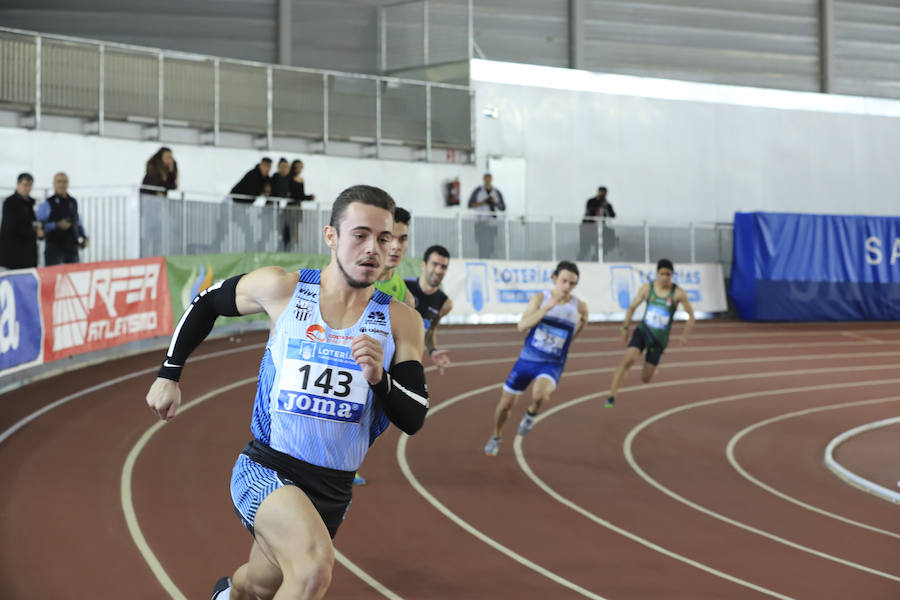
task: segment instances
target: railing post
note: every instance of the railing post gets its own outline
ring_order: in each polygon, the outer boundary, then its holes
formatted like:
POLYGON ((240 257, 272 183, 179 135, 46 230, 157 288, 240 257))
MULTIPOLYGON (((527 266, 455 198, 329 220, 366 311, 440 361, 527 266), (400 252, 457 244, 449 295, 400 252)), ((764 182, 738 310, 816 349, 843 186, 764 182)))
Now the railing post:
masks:
POLYGON ((463 242, 462 219, 462 212, 458 210, 456 215, 457 227, 457 233, 458 255, 460 258, 464 258, 463 249, 463 242))
POLYGON ((429 0, 423 0, 423 65, 429 65, 429 0))
POLYGON ((375 154, 376 158, 381 158, 382 127, 382 89, 383 87, 381 79, 376 79, 376 137, 375 154))
POLYGON ((187 256, 187 234, 188 226, 187 205, 185 199, 185 195, 183 191, 180 194, 181 198, 182 208, 182 256, 187 256))
POLYGON ((267 149, 271 150, 273 143, 273 71, 271 66, 266 68, 267 83, 266 98, 266 129, 267 149))
POLYGON ((549 220, 551 232, 551 259, 555 262, 557 259, 558 252, 557 251, 557 236, 556 232, 555 223, 552 215, 549 220))
POLYGON ((323 153, 328 154, 329 127, 329 79, 327 73, 323 73, 323 153))
POLYGON ((644 240, 644 260, 645 264, 650 264, 650 250, 649 227, 649 223, 646 221, 643 222, 644 240))
POLYGON ((604 263, 604 246, 603 242, 605 226, 605 217, 599 218, 594 217, 592 223, 597 232, 597 259, 598 263, 604 263))
POLYGON ((98 58, 99 62, 98 89, 99 87, 98 104, 98 135, 103 137, 104 133, 105 107, 105 45, 101 43, 99 46, 99 53, 98 58))
POLYGON ((385 9, 383 6, 379 6, 377 10, 379 45, 379 72, 383 74, 386 70, 386 20, 385 9))
POLYGON ((425 86, 426 94, 426 156, 425 158, 426 162, 430 162, 432 145, 432 111, 431 84, 426 82, 425 86))
POLYGON ((695 223, 692 221, 690 224, 690 231, 689 229, 690 237, 690 261, 692 264, 696 263, 696 256, 695 233, 695 223))
POLYGON ((227 197, 228 207, 228 223, 227 227, 228 237, 228 253, 234 253, 233 245, 234 247, 233 224, 233 211, 234 201, 231 197, 227 197))
POLYGON ((508 217, 504 217, 505 231, 504 237, 505 245, 505 259, 510 261, 510 220, 508 217))
POLYGON ((318 202, 316 203, 317 221, 317 254, 323 254, 323 244, 324 246, 323 230, 324 226, 323 221, 323 212, 320 207, 318 202))
POLYGON ((220 113, 221 109, 220 76, 220 60, 217 58, 213 60, 214 78, 214 107, 213 130, 213 145, 218 146, 220 142, 220 113))
POLYGON ((42 37, 38 34, 35 38, 35 57, 35 99, 34 122, 34 128, 39 130, 41 119, 41 111, 42 63, 42 37))
POLYGON ((164 54, 161 50, 158 54, 158 135, 158 139, 162 141, 163 135, 164 111, 164 54))

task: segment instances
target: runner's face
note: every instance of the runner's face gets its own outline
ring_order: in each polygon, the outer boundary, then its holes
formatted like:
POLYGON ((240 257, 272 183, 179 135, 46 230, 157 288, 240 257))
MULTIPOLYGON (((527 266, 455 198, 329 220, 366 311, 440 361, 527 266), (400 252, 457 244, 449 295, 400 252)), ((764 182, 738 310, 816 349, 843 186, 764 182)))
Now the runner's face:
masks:
POLYGON ((343 219, 339 224, 339 233, 331 227, 326 227, 326 240, 332 251, 333 257, 350 287, 362 288, 371 285, 383 268, 392 237, 391 229, 393 220, 390 212, 379 207, 353 202, 346 209, 343 219))
POLYGON ((434 287, 439 286, 446 274, 449 264, 449 258, 440 255, 433 251, 426 262, 423 262, 423 275, 429 286, 434 287))
POLYGON ((565 299, 569 297, 576 286, 577 286, 579 276, 569 270, 561 270, 558 274, 554 276, 554 286, 556 290, 562 294, 562 298, 565 299))
POLYGON ((667 288, 671 286, 673 274, 672 270, 666 268, 662 268, 657 271, 657 280, 663 288, 667 288))
POLYGON ((395 222, 393 226, 393 239, 389 248, 386 265, 390 268, 396 267, 405 255, 409 244, 409 227, 407 224, 395 222))

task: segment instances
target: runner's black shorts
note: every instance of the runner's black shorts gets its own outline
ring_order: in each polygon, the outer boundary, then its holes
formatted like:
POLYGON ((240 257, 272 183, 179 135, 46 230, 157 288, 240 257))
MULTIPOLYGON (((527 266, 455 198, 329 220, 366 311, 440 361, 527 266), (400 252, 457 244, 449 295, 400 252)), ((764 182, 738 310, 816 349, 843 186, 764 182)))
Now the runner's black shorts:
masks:
POLYGON ((351 503, 354 472, 337 470, 310 464, 275 450, 257 440, 252 440, 243 450, 237 460, 232 474, 231 493, 234 508, 243 525, 255 536, 254 523, 257 510, 266 497, 280 487, 294 485, 305 493, 322 519, 332 539, 343 520, 351 503))
POLYGON ((635 329, 628 346, 637 348, 642 351, 646 350, 645 361, 650 364, 657 366, 665 349, 652 334, 641 324, 635 328, 635 329))

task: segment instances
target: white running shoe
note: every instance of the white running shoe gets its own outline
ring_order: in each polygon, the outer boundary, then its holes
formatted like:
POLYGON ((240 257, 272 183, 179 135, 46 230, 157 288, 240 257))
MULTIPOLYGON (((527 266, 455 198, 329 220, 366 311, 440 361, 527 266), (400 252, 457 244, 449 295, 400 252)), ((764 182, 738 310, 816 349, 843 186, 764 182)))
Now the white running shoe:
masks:
POLYGON ((484 454, 488 456, 495 456, 498 454, 501 440, 500 438, 491 437, 486 445, 484 449, 484 454))
POLYGON ((530 432, 534 425, 535 417, 527 413, 526 413, 522 419, 519 425, 518 430, 518 435, 523 436, 529 432, 530 432))

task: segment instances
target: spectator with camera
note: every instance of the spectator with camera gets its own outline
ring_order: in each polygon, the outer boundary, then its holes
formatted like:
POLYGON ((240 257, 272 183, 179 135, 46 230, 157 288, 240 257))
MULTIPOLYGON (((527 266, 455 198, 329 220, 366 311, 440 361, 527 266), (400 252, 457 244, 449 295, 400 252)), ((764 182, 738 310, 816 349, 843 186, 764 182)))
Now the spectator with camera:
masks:
POLYGON ((54 195, 49 197, 38 207, 36 215, 42 226, 45 233, 45 248, 44 253, 46 266, 79 262, 79 250, 87 247, 88 239, 78 213, 78 203, 68 192, 69 181, 66 173, 60 172, 53 177, 54 195))

